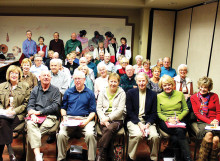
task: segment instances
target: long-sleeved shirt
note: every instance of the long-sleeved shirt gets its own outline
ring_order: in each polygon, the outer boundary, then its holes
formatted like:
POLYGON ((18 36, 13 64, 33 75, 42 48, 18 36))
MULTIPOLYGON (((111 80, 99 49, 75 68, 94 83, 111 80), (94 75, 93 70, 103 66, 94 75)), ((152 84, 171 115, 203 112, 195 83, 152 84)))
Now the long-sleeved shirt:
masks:
POLYGON ((107 74, 106 78, 101 77, 101 76, 96 79, 95 81, 94 90, 96 91, 94 91, 96 99, 97 99, 100 92, 105 89, 108 85, 108 76, 107 74))
POLYGON ((173 90, 171 95, 169 95, 164 92, 161 93, 157 95, 157 110, 158 116, 161 120, 166 121, 168 117, 174 117, 175 115, 174 111, 175 113, 176 111, 176 116, 178 116, 179 120, 182 120, 188 113, 189 112, 188 107, 186 103, 185 97, 182 92, 173 90))
POLYGON ((35 75, 30 72, 29 72, 25 78, 24 74, 21 79, 21 81, 26 82, 30 85, 29 86, 30 90, 31 90, 36 86, 38 85, 38 81, 35 75))
POLYGON ((53 74, 51 71, 51 84, 59 88, 60 93, 64 94, 67 89, 68 89, 69 85, 69 81, 67 77, 66 77, 64 72, 60 71, 59 70, 57 74, 53 74))
POLYGON ((71 39, 67 41, 65 47, 65 55, 66 55, 72 52, 72 51, 76 51, 77 46, 80 50, 80 54, 82 51, 82 46, 80 41, 78 40, 73 40, 71 39))
POLYGON ((35 74, 35 75, 39 81, 39 77, 41 73, 41 71, 43 71, 48 70, 47 66, 46 66, 42 64, 38 67, 34 66, 36 65, 31 66, 30 71, 31 73, 35 74))
POLYGON ((164 74, 168 75, 173 78, 174 77, 177 75, 176 72, 176 70, 170 67, 169 68, 169 69, 164 68, 166 67, 161 67, 161 72, 160 76, 161 78, 164 74))
POLYGON ((58 52, 59 54, 59 58, 63 60, 66 58, 64 49, 64 45, 63 40, 59 39, 58 39, 56 42, 54 38, 52 41, 51 39, 49 46, 49 50, 53 50, 54 52, 58 52))
POLYGON ((26 39, 23 43, 22 48, 23 51, 22 51, 26 58, 27 57, 28 58, 36 54, 37 52, 37 46, 36 48, 37 45, 35 41, 34 40, 30 40, 26 39))
POLYGON ((94 73, 95 79, 97 76, 97 67, 95 63, 91 62, 90 62, 86 65, 95 72, 94 73))
POLYGON ((70 88, 66 91, 63 97, 63 99, 61 109, 63 109, 67 111, 67 115, 76 116, 87 116, 92 112, 96 112, 96 104, 95 97, 93 91, 92 91, 85 86, 86 87, 82 90, 84 91, 78 92, 76 89, 76 87, 70 88))
POLYGON ((113 63, 109 62, 110 63, 105 63, 105 61, 101 61, 103 62, 99 62, 105 65, 108 72, 115 73, 115 68, 113 63))
POLYGON ((60 102, 60 98, 61 99, 60 93, 58 88, 50 84, 50 87, 45 91, 44 92, 41 85, 37 86, 32 90, 29 100, 27 108, 27 112, 28 111, 32 109, 38 111, 42 111, 40 112, 44 115, 57 115, 58 113, 59 108, 61 100, 60 102))
POLYGON ((126 93, 128 90, 133 88, 133 86, 137 86, 135 79, 135 75, 133 75, 130 79, 126 74, 122 76, 120 80, 119 86, 123 88, 126 93))

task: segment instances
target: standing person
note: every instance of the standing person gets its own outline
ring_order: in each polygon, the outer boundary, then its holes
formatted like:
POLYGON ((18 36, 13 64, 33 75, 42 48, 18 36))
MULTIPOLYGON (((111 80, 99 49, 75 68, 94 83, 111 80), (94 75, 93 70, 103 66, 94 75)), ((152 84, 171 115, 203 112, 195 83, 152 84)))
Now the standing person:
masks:
POLYGON ((30 97, 30 92, 28 84, 25 82, 20 82, 20 81, 22 77, 22 72, 20 68, 14 65, 12 65, 7 69, 6 76, 6 82, 0 84, 0 109, 5 111, 7 115, 14 116, 11 118, 0 118, 0 160, 3 161, 2 155, 5 145, 7 145, 10 161, 17 161, 12 148, 11 145, 13 138, 13 131, 16 127, 18 125, 22 122, 24 122, 24 118, 26 114, 26 108, 28 103, 29 95, 30 97))
POLYGON ((103 42, 99 42, 98 45, 98 47, 94 49, 93 54, 93 59, 98 60, 100 59, 99 55, 101 52, 105 54, 105 53, 109 53, 108 52, 106 48, 104 48, 104 43, 103 42))
POLYGON ((58 52, 59 54, 59 58, 64 62, 66 57, 65 53, 63 40, 59 39, 59 33, 57 32, 56 31, 53 35, 54 39, 50 41, 49 48, 49 50, 53 50, 54 52, 58 52))
POLYGON ((163 60, 163 67, 161 67, 161 73, 160 77, 161 77, 166 74, 167 75, 168 75, 173 78, 174 77, 177 75, 176 72, 176 70, 170 67, 171 64, 170 57, 165 57, 163 60))
POLYGON ((34 60, 34 56, 37 52, 37 46, 35 41, 31 39, 32 35, 32 32, 29 30, 27 30, 26 33, 27 38, 23 43, 22 47, 23 53, 26 59, 27 58, 31 58, 29 59, 34 60))
POLYGON ((60 93, 58 88, 52 85, 51 84, 51 75, 49 71, 45 70, 41 72, 40 77, 40 84, 33 89, 31 93, 27 108, 28 114, 31 118, 31 120, 27 120, 26 125, 27 123, 27 151, 26 160, 29 161, 33 160, 34 156, 35 156, 36 161, 43 161, 42 156, 40 153, 41 142, 41 138, 44 134, 48 133, 51 128, 55 125, 56 121, 58 118, 58 109, 60 105, 60 97, 61 99, 60 93), (46 116, 45 120, 40 125, 38 116, 46 116))
POLYGON ((118 45, 115 37, 114 36, 111 40, 111 42, 108 46, 108 50, 110 51, 108 51, 110 54, 112 58, 114 55, 114 61, 110 61, 115 64, 117 62, 116 53, 117 55, 118 45))
POLYGON ((157 95, 157 111, 159 119, 159 128, 166 133, 170 135, 170 143, 173 148, 174 148, 174 152, 177 160, 186 161, 191 161, 191 158, 189 145, 186 136, 187 129, 185 128, 168 128, 166 124, 166 122, 173 124, 177 124, 178 121, 184 122, 184 117, 188 114, 189 110, 184 96, 182 92, 174 90, 173 91, 174 81, 169 75, 164 75, 164 76, 160 78, 159 85, 162 90, 163 88, 163 92, 157 95), (179 156, 183 156, 183 158, 181 157, 179 156))
POLYGON ((199 152, 199 157, 198 161, 206 161, 208 160, 213 161, 217 161, 218 159, 219 146, 218 148, 219 141, 219 132, 217 131, 204 130, 207 125, 212 125, 217 126, 219 125, 220 117, 220 111, 219 98, 217 94, 215 93, 209 92, 212 90, 213 86, 213 82, 211 78, 205 77, 203 77, 198 80, 198 86, 199 92, 194 94, 190 98, 192 105, 193 111, 197 118, 197 125, 199 129, 198 137, 199 139, 203 139, 202 142, 199 152))
POLYGON ((111 45, 111 39, 115 36, 109 31, 105 33, 106 40, 105 38, 104 43, 104 47, 107 48, 110 43, 111 45))
POLYGON ((82 46, 82 56, 84 56, 84 54, 90 52, 88 45, 88 38, 86 37, 87 31, 85 30, 81 30, 77 36, 77 40, 79 40, 81 42, 82 46))
POLYGON ((118 50, 117 52, 117 56, 116 56, 117 58, 117 60, 120 55, 124 55, 129 61, 131 57, 131 49, 127 44, 127 39, 124 37, 123 37, 119 40, 121 41, 121 45, 118 50))
POLYGON ((148 140, 150 140, 150 148, 151 152, 150 155, 150 159, 154 161, 157 161, 159 148, 159 136, 157 132, 155 122, 156 124, 157 116, 157 94, 149 89, 145 88, 148 82, 148 77, 145 73, 141 72, 136 75, 136 80, 138 87, 130 90, 126 93, 126 98, 127 120, 127 126, 129 134, 128 157, 129 161, 131 160, 135 160, 136 158, 136 152, 138 145, 142 138, 143 138, 149 135, 148 140))
POLYGON ((80 126, 70 127, 72 126, 63 126, 61 122, 60 126, 60 130, 57 136, 58 155, 57 159, 58 161, 62 161, 66 159, 66 155, 68 143, 69 138, 75 133, 79 132, 80 130, 80 134, 82 132, 85 136, 85 141, 87 145, 88 149, 88 160, 91 161, 95 161, 96 156, 96 152, 97 142, 95 136, 95 119, 94 121, 96 110, 96 103, 94 93, 84 85, 85 81, 85 74, 81 71, 77 71, 76 73, 75 71, 73 77, 75 86, 73 88, 69 88, 65 93, 63 98, 63 102, 61 108, 61 112, 62 120, 63 122, 67 120, 68 120, 68 116, 77 116, 81 118, 82 122, 80 126))
POLYGON ((66 55, 72 52, 72 51, 76 51, 77 53, 77 57, 81 57, 82 47, 81 43, 80 41, 76 39, 76 33, 72 33, 71 35, 71 39, 66 42, 65 49, 65 55, 66 55))
POLYGON ((47 44, 46 46, 44 43, 44 37, 40 36, 38 39, 39 44, 37 46, 37 53, 40 51, 44 51, 45 55, 43 56, 44 62, 48 56, 47 44))
POLYGON ((97 105, 97 113, 99 120, 99 125, 98 125, 100 128, 102 133, 102 137, 99 141, 100 148, 99 149, 99 153, 97 159, 97 161, 106 161, 107 157, 107 154, 111 156, 113 153, 112 145, 114 144, 114 138, 117 134, 117 133, 123 126, 123 114, 125 107, 126 95, 124 91, 120 86, 119 88, 120 77, 119 75, 115 73, 111 73, 108 78, 108 87, 101 91, 98 98, 97 105))

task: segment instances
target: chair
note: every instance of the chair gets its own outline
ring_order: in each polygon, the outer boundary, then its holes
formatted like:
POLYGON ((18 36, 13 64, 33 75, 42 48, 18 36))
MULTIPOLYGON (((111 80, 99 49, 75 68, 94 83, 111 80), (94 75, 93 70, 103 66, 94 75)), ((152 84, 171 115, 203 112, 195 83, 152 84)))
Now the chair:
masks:
MULTIPOLYGON (((118 132, 116 138, 114 138, 114 143, 113 147, 114 151, 114 158, 118 158, 117 157, 119 158, 116 160, 120 161, 121 159, 121 161, 125 159, 125 155, 127 155, 127 147, 129 146, 125 145, 125 137, 127 137, 126 131, 125 130, 123 126, 118 132), (122 154, 120 154, 120 149, 122 149, 122 154), (126 150, 126 152, 124 151, 126 150), (125 148, 126 146, 126 149, 125 148)), ((101 138, 102 134, 101 130, 98 124, 96 124, 96 129, 98 136, 100 136, 101 138)), ((128 145, 128 142, 127 143, 128 145)))

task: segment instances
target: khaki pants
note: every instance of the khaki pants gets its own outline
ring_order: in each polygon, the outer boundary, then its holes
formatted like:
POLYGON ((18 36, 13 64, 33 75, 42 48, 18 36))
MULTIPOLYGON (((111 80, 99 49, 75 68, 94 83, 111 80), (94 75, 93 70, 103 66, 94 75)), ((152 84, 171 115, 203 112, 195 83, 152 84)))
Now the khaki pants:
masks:
MULTIPOLYGON (((143 139, 141 130, 137 124, 133 124, 130 120, 127 124, 127 126, 129 134, 129 138, 128 153, 129 157, 133 160, 137 159, 136 158, 136 151, 138 146, 141 139, 143 139)), ((158 156, 159 144, 159 136, 157 132, 156 127, 155 125, 151 125, 149 128, 150 133, 149 134, 148 140, 150 140, 150 147, 151 151, 150 158, 152 160, 157 160, 158 156)), ((145 124, 145 122, 141 122, 144 124, 145 124)))
MULTIPOLYGON (((59 161, 66 158, 66 154, 68 145, 68 141, 71 135, 79 129, 79 127, 71 127, 63 126, 61 122, 60 126, 60 130, 58 134, 57 135, 58 156, 57 160, 59 160, 59 161)), ((97 143, 96 138, 95 127, 95 123, 94 121, 90 121, 82 130, 82 132, 85 136, 85 141, 87 145, 88 149, 88 160, 95 160, 96 156, 97 143)))
POLYGON ((35 156, 33 150, 35 148, 40 148, 41 146, 41 138, 44 134, 48 133, 51 128, 55 125, 57 118, 57 117, 52 115, 48 115, 44 122, 40 125, 36 123, 32 122, 34 121, 29 120, 25 123, 27 123, 27 150, 26 161, 30 161, 34 160, 35 156))

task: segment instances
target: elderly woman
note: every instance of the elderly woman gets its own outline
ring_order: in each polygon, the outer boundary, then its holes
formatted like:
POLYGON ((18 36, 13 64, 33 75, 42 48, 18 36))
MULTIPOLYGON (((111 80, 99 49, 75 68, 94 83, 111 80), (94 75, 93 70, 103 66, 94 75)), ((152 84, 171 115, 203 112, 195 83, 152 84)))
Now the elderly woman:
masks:
POLYGON ((95 82, 94 91, 95 89, 95 98, 97 99, 100 92, 105 89, 108 85, 108 80, 107 69, 105 65, 103 64, 98 64, 97 68, 98 70, 98 72, 101 76, 96 79, 95 82))
MULTIPOLYGON (((89 68, 89 77, 93 82, 94 83, 95 82, 95 78, 94 71, 93 70, 89 68)), ((79 60, 79 64, 82 65, 87 65, 88 63, 87 59, 85 57, 81 57, 79 60)))
POLYGON ((162 90, 163 88, 163 92, 157 95, 157 110, 159 119, 159 125, 160 129, 171 136, 170 138, 172 147, 175 148, 174 154, 175 153, 178 161, 179 155, 179 148, 183 157, 179 160, 191 161, 190 152, 189 146, 186 137, 186 132, 187 132, 186 128, 168 128, 166 124, 166 122, 170 123, 175 124, 179 121, 183 122, 184 117, 188 114, 188 107, 185 100, 183 93, 179 91, 173 90, 174 82, 174 81, 170 76, 166 75, 160 78, 159 85, 162 90))
POLYGON ((131 50, 130 46, 127 45, 127 39, 124 37, 123 36, 120 40, 121 42, 121 46, 119 47, 116 55, 117 58, 117 60, 120 55, 124 55, 129 61, 131 57, 131 50))
POLYGON ((32 64, 31 60, 27 58, 25 58, 24 60, 23 58, 21 65, 23 72, 23 76, 21 77, 21 81, 26 82, 30 85, 29 86, 30 90, 31 90, 36 86, 38 85, 38 81, 35 75, 30 72, 30 67, 31 69, 32 64))
MULTIPOLYGON (((84 72, 86 76, 86 80, 85 83, 86 87, 93 91, 94 91, 94 88, 92 80, 90 79, 88 75, 89 75, 89 68, 85 65, 81 65, 76 69, 83 72, 84 72)), ((74 78, 71 83, 69 88, 74 87, 74 78)))
POLYGON ((150 68, 151 63, 149 59, 145 59, 147 60, 143 61, 143 68, 139 70, 139 72, 143 72, 147 74, 149 78, 152 78, 153 77, 152 72, 150 68))
POLYGON ((13 131, 15 127, 23 121, 24 121, 24 117, 26 113, 26 108, 30 94, 29 85, 25 82, 20 82, 20 81, 22 77, 22 72, 20 68, 16 66, 12 65, 7 69, 6 76, 6 82, 0 84, 0 110, 1 108, 0 121, 0 160, 4 160, 2 159, 2 155, 4 148, 5 144, 7 145, 9 154, 10 156, 10 161, 15 161, 16 159, 13 151, 11 146, 13 135, 13 131))
POLYGON ((73 61, 77 58, 76 57, 75 58, 76 54, 75 55, 74 57, 74 54, 73 53, 69 53, 71 54, 68 54, 66 58, 67 58, 68 61, 66 65, 64 66, 70 70, 71 75, 73 75, 74 71, 79 65, 73 61))
POLYGON ((129 63, 129 60, 125 57, 121 59, 120 63, 122 68, 120 69, 118 69, 116 73, 119 74, 120 77, 124 75, 125 73, 126 75, 126 70, 125 72, 126 67, 129 63))
POLYGON ((152 73, 153 77, 150 79, 149 80, 147 87, 153 91, 157 93, 161 93, 162 91, 161 87, 160 89, 158 82, 159 83, 160 78, 161 68, 156 66, 152 68, 152 73))
POLYGON ((178 73, 179 73, 178 75, 174 77, 175 87, 174 89, 178 91, 182 91, 184 95, 186 100, 192 95, 193 95, 193 84, 191 79, 187 77, 188 69, 187 70, 187 65, 183 64, 181 64, 178 68, 178 73))
POLYGON ((137 74, 142 68, 143 70, 143 64, 142 66, 143 58, 141 55, 137 55, 135 58, 137 64, 133 66, 135 74, 137 74))
POLYGON ((190 98, 192 105, 193 111, 197 118, 197 125, 200 131, 199 132, 198 136, 201 140, 203 137, 203 140, 200 148, 199 157, 199 161, 212 160, 217 160, 218 151, 219 151, 218 147, 219 141, 219 137, 217 136, 215 131, 210 132, 212 131, 205 130, 206 125, 216 125, 218 126, 220 119, 220 113, 219 98, 217 94, 210 92, 212 90, 213 86, 213 82, 211 78, 205 77, 201 77, 198 82, 198 86, 199 92, 191 96, 190 98))
POLYGON ((102 134, 102 137, 99 142, 100 148, 99 153, 97 159, 97 161, 106 161, 107 154, 107 151, 111 153, 113 149, 111 149, 111 145, 113 142, 113 138, 122 127, 123 125, 123 113, 125 106, 126 95, 124 91, 119 85, 120 79, 119 75, 115 73, 111 73, 108 78, 108 87, 105 88, 105 90, 101 91, 98 98, 97 105, 97 112, 99 119, 99 126, 101 130, 102 134))

